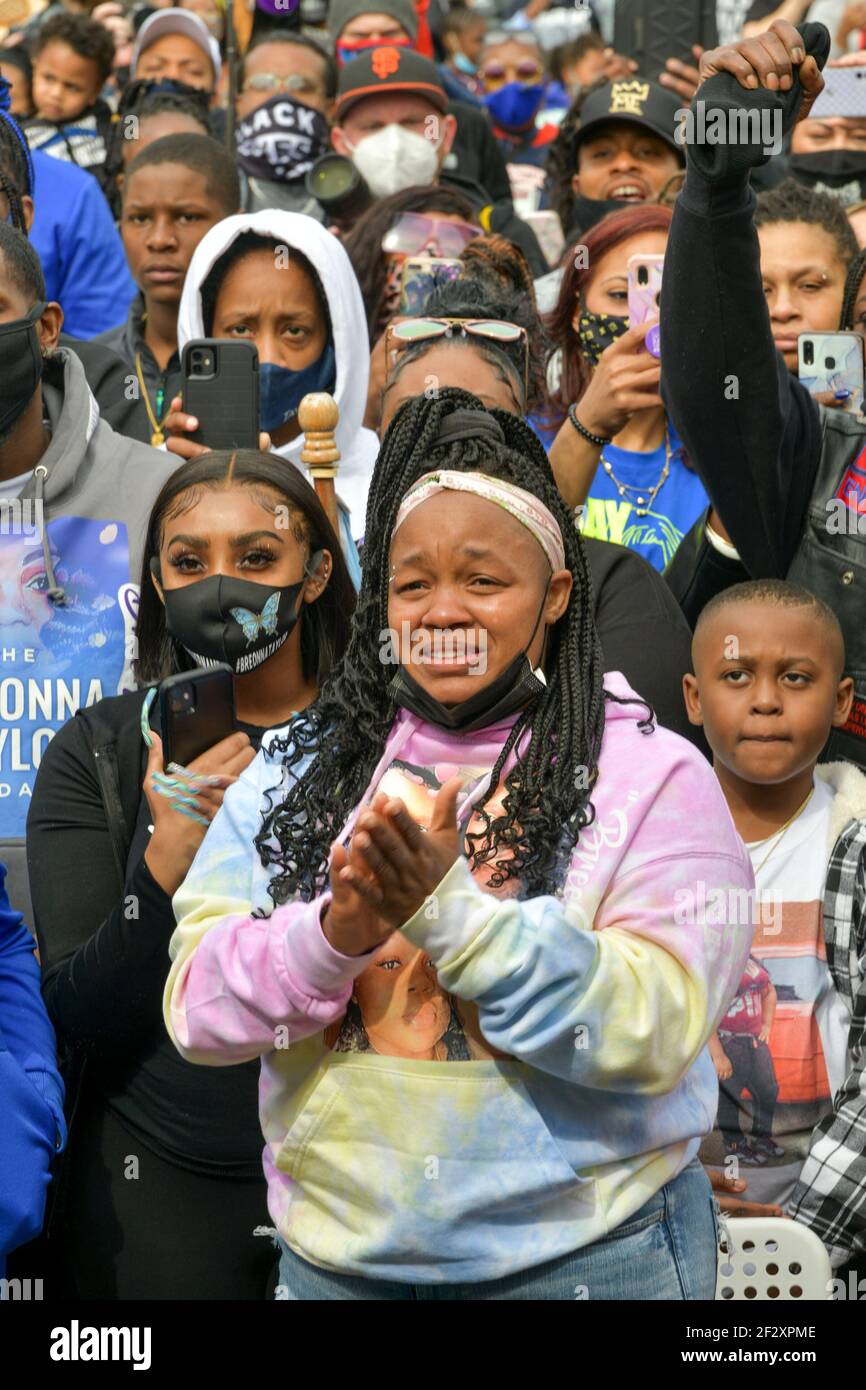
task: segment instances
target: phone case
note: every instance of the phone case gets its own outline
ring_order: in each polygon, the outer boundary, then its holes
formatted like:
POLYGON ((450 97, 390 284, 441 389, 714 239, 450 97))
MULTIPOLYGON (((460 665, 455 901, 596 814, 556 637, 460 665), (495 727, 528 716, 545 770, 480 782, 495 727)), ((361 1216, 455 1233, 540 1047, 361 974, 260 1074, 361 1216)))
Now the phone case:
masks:
POLYGON ((214 449, 258 448, 259 433, 259 366, 257 349, 253 343, 242 340, 199 339, 188 342, 182 353, 183 392, 183 410, 199 419, 199 429, 187 437, 214 449), (210 348, 215 354, 214 375, 206 378, 190 375, 192 351, 201 348, 210 348))
POLYGON ((160 728, 164 754, 164 766, 173 761, 185 767, 207 750, 235 731, 235 719, 233 673, 228 665, 220 664, 206 669, 196 669, 169 677, 161 683, 159 691, 160 728), (173 690, 184 685, 194 688, 193 704, 190 713, 182 713, 172 708, 170 697, 173 690))
POLYGON ((840 408, 859 415, 863 412, 864 389, 864 362, 863 341, 859 334, 848 332, 838 332, 827 334, 800 334, 798 340, 798 378, 811 395, 826 392, 838 393, 847 390, 851 393, 840 408), (814 360, 810 363, 806 361, 805 350, 808 341, 812 346, 814 360))
POLYGON ((836 68, 826 67, 823 74, 825 84, 809 116, 819 119, 825 117, 849 117, 853 118, 866 116, 866 67, 836 68))
POLYGON ((415 315, 423 314, 428 300, 438 286, 449 281, 459 278, 464 264, 456 258, 422 257, 408 257, 403 267, 401 295, 399 309, 400 314, 415 315))
POLYGON ((614 15, 614 51, 638 60, 640 76, 632 80, 637 83, 648 78, 656 82, 669 56, 693 65, 692 44, 699 43, 706 49, 717 47, 719 40, 716 19, 716 0, 667 0, 661 5, 658 0, 616 0, 614 15))
MULTIPOLYGON (((629 328, 658 317, 662 279, 663 255, 637 255, 628 258, 628 294, 629 328), (643 285, 638 283, 637 273, 639 266, 645 266, 648 272, 647 283, 643 285)), ((646 349, 656 357, 660 357, 660 330, 657 322, 648 332, 645 339, 646 349)))

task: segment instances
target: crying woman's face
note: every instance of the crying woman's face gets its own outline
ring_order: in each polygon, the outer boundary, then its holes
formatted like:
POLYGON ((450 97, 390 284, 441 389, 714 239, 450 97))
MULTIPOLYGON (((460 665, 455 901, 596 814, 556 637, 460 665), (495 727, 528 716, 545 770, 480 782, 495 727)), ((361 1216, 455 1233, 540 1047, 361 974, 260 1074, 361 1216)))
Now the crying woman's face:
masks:
POLYGON ((255 342, 261 362, 271 362, 294 371, 307 367, 320 357, 327 343, 327 329, 317 291, 310 277, 293 256, 291 247, 265 245, 246 254, 228 270, 218 291, 211 337, 245 340, 255 342))

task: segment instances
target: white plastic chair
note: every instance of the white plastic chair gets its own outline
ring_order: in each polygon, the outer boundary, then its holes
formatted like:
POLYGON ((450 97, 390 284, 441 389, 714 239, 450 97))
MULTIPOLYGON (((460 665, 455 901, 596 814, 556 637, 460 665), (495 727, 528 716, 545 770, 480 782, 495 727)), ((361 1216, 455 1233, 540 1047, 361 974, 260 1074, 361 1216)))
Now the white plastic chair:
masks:
POLYGON ((715 1299, 727 1301, 776 1300, 781 1301, 832 1301, 832 1268, 825 1246, 814 1232, 797 1221, 778 1218, 722 1218, 722 1239, 727 1251, 720 1251, 715 1299))

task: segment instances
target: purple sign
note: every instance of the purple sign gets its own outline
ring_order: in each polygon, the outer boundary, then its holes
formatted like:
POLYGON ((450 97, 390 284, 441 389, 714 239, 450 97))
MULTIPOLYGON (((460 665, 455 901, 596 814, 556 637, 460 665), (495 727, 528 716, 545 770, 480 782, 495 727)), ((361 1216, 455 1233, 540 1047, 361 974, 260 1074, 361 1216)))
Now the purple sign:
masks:
POLYGON ((256 7, 261 11, 270 15, 278 16, 296 11, 298 8, 299 0, 256 0, 256 7))

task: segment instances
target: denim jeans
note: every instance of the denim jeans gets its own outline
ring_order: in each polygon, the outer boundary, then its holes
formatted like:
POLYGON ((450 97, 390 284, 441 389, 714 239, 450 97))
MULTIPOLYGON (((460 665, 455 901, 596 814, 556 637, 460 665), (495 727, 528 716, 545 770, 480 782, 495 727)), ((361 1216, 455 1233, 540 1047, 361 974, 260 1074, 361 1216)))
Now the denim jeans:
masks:
POLYGON ((412 1284, 333 1273, 313 1265, 291 1252, 282 1239, 277 1298, 291 1301, 364 1300, 410 1300, 431 1301, 512 1299, 528 1301, 615 1300, 713 1300, 715 1291, 718 1236, 716 1208, 708 1178, 696 1159, 610 1235, 568 1255, 496 1280, 470 1284, 448 1283, 412 1284))

